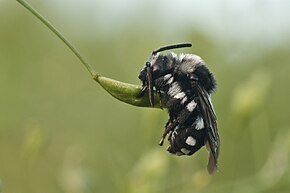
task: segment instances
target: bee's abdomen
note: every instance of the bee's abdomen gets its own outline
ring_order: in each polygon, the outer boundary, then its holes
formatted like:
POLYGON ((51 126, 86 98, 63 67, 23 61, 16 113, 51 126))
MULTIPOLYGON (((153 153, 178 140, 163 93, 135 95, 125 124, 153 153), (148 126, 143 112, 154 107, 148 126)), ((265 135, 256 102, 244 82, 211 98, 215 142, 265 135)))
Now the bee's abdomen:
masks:
POLYGON ((165 94, 167 99, 166 106, 171 116, 171 122, 176 122, 177 124, 171 131, 168 138, 170 145, 167 150, 172 154, 181 155, 191 155, 198 151, 203 145, 204 147, 206 133, 204 128, 204 124, 199 108, 199 104, 197 95, 194 92, 189 81, 184 80, 180 80, 180 77, 175 77, 171 74, 166 74, 165 76, 161 77, 156 81, 156 85, 157 89, 162 90, 165 94))
POLYGON ((181 125, 182 124, 177 125, 171 133, 170 132, 169 139, 170 145, 167 150, 171 153, 179 156, 182 155, 192 155, 202 147, 204 146, 206 133, 204 127, 203 119, 199 116, 197 116, 195 121, 191 126, 181 125))

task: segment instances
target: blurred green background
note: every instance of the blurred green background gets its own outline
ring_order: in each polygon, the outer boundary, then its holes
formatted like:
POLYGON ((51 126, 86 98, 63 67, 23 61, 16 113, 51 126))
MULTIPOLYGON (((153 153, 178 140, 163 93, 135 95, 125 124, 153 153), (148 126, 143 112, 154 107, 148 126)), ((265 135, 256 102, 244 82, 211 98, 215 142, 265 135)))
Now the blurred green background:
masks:
POLYGON ((195 1, 152 0, 142 1, 85 0, 81 1, 57 0, 44 1, 30 0, 31 4, 57 27, 78 49, 86 59, 102 75, 133 84, 140 84, 137 77, 140 69, 153 49, 173 43, 188 42, 193 43, 193 48, 175 51, 199 54, 206 62, 218 81, 218 90, 212 97, 218 117, 219 132, 221 139, 221 152, 219 162, 219 172, 210 177, 206 172, 207 153, 204 148, 191 157, 176 157, 165 152, 166 147, 158 147, 158 143, 168 116, 166 110, 149 109, 130 106, 114 99, 92 80, 84 67, 62 42, 34 17, 15 1, 0 0, 0 181, 0 186, 4 193, 85 193, 102 192, 139 193, 209 192, 222 193, 285 193, 290 191, 290 110, 289 106, 290 92, 290 22, 289 1, 257 0, 218 0, 213 2, 209 0, 195 1))

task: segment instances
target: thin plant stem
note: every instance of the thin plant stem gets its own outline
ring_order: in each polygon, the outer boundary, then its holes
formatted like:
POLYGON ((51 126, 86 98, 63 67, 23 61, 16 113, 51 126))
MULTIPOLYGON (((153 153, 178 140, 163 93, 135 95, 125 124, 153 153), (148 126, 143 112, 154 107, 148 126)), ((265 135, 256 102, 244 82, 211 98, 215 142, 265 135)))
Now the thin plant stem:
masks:
POLYGON ((36 17, 45 25, 57 36, 61 39, 63 43, 65 43, 68 47, 77 57, 90 73, 91 74, 93 78, 99 75, 95 72, 89 63, 86 62, 75 47, 57 30, 54 26, 39 13, 29 4, 26 1, 22 0, 15 0, 18 2, 22 5, 28 10, 36 17))

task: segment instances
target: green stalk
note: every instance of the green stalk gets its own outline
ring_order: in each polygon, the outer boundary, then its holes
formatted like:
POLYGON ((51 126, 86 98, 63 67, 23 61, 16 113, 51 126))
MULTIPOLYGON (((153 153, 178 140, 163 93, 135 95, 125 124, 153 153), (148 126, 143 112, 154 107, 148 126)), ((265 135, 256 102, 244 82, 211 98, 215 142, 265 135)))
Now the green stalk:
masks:
POLYGON ((27 1, 21 0, 15 0, 17 1, 22 5, 35 16, 45 25, 57 36, 61 39, 64 44, 72 51, 85 66, 92 76, 95 76, 96 74, 96 73, 92 68, 82 57, 76 48, 67 40, 66 39, 54 26, 39 13, 26 2, 27 1))
MULTIPOLYGON (((95 81, 96 81, 110 94, 117 99, 121 101, 135 106, 144 107, 151 107, 149 101, 148 92, 142 97, 137 97, 141 90, 141 86, 134 85, 122 82, 108 78, 102 76, 94 70, 90 64, 85 61, 78 51, 60 32, 46 19, 32 7, 24 0, 16 0, 36 17, 54 33, 57 37, 61 39, 64 44, 75 54, 80 61, 86 68, 89 72, 95 81)), ((160 101, 160 96, 156 93, 153 94, 156 99, 156 101, 160 101)), ((161 107, 157 104, 153 107, 159 108, 161 107)))

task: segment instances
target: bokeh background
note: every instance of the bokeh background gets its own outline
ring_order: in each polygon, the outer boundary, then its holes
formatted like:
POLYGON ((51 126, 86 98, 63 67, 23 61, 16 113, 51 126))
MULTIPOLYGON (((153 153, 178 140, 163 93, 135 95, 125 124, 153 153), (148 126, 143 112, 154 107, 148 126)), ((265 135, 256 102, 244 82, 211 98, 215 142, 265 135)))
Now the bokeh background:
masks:
POLYGON ((87 193, 100 192, 141 193, 186 193, 193 192, 206 193, 210 192, 221 193, 285 193, 290 191, 290 110, 289 106, 290 92, 290 2, 286 0, 219 0, 215 1, 205 0, 159 0, 136 1, 90 0, 75 1, 67 0, 52 0, 48 1, 28 0, 32 5, 56 26, 78 49, 90 64, 102 75, 133 84, 140 84, 137 76, 145 61, 153 49, 173 43, 191 42, 194 47, 175 51, 198 54, 205 60, 218 81, 218 90, 212 97, 218 117, 219 132, 221 139, 221 152, 219 162, 219 172, 210 177, 206 172, 207 153, 204 148, 191 157, 176 157, 167 153, 166 148, 157 146, 168 116, 165 110, 134 107, 116 100, 107 93, 93 80, 79 61, 64 44, 34 17, 15 1, 9 0, 0 0, 0 175, 0 187, 4 193, 87 193))

